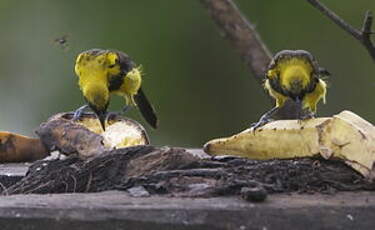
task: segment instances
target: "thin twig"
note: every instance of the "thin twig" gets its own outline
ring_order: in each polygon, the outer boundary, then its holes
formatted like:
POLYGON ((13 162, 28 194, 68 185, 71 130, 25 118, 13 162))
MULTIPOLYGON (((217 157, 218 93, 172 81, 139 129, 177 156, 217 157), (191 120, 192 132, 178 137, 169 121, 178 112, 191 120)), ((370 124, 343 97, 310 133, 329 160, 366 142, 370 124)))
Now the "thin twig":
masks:
POLYGON ((86 187, 84 191, 85 192, 89 192, 91 184, 93 177, 92 173, 89 173, 89 177, 87 181, 86 187))
POLYGON ((307 0, 311 5, 320 11, 345 31, 351 35, 355 38, 365 47, 375 63, 375 47, 371 40, 371 36, 374 32, 371 29, 373 21, 373 16, 370 10, 365 13, 363 24, 361 30, 355 28, 346 22, 331 10, 323 4, 318 0, 307 0))
POLYGON ((75 193, 76 191, 77 183, 77 179, 72 175, 69 176, 73 179, 74 183, 73 184, 73 189, 72 193, 75 193))
POLYGON ((232 45, 239 54, 254 75, 255 79, 261 84, 263 83, 265 70, 270 62, 272 57, 266 46, 254 28, 254 26, 245 18, 232 0, 200 0, 202 4, 206 7, 209 13, 222 32, 224 33, 224 36, 230 40, 232 45))
POLYGON ((1 183, 0 182, 0 186, 2 190, 0 194, 2 194, 9 195, 7 191, 7 188, 1 183))

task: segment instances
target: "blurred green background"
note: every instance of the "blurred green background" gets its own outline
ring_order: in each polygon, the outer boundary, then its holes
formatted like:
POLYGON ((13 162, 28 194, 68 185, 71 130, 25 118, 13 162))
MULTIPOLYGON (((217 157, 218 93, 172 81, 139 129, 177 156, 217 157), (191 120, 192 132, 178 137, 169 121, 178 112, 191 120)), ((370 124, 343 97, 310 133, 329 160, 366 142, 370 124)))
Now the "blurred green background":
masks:
MULTIPOLYGON (((73 70, 76 55, 84 50, 92 48, 109 48, 121 50, 129 54, 136 62, 144 66, 144 89, 158 111, 160 119, 160 129, 154 131, 149 129, 153 144, 159 145, 200 146, 212 138, 226 136, 246 128, 264 112, 272 107, 262 90, 226 40, 221 37, 215 25, 198 0, 136 0, 120 0, 114 1, 92 0, 0 0, 0 129, 30 135, 39 124, 55 113, 74 110, 84 103, 73 70), (52 40, 68 34, 69 50, 65 51, 52 40)), ((283 49, 307 49, 334 75, 329 79, 328 104, 319 106, 319 114, 323 116, 331 115, 346 109, 352 110, 371 122, 375 123, 375 64, 361 45, 304 1, 286 0, 238 0, 239 7, 252 22, 273 53, 283 49)), ((361 25, 365 9, 375 11, 375 0, 346 1, 338 0, 321 0, 356 28, 361 25)), ((119 110, 123 103, 121 98, 113 97, 110 110, 119 110)), ((145 124, 134 108, 128 115, 145 124)))

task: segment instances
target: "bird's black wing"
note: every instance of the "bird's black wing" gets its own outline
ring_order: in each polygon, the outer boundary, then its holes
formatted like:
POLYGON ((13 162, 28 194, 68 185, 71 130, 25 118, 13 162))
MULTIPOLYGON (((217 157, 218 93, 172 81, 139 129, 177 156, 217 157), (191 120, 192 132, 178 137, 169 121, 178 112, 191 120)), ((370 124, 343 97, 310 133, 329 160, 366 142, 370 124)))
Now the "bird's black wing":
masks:
POLYGON ((120 66, 120 71, 117 75, 109 76, 109 80, 108 78, 109 84, 109 91, 114 91, 119 89, 124 82, 124 78, 126 77, 127 73, 131 71, 135 66, 135 64, 128 55, 120 51, 112 51, 116 53, 118 57, 117 62, 120 66))
POLYGON ((158 125, 158 120, 156 114, 156 112, 144 93, 143 94, 142 88, 140 88, 135 96, 135 100, 140 111, 145 120, 154 128, 156 129, 158 125))
POLYGON ((119 75, 110 76, 109 80, 107 81, 109 81, 109 85, 108 87, 110 92, 117 90, 120 88, 124 81, 125 75, 121 74, 117 74, 119 75))

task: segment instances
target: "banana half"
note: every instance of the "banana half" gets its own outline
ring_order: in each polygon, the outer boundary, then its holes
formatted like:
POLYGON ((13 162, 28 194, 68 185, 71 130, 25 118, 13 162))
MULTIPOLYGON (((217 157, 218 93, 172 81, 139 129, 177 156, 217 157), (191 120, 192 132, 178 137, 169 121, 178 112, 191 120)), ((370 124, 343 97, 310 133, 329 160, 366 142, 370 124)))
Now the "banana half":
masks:
POLYGON ((255 130, 251 128, 230 137, 211 140, 204 145, 204 151, 211 155, 234 155, 258 160, 277 159, 286 159, 302 157, 310 157, 319 155, 326 159, 340 159, 367 178, 371 180, 375 180, 375 128, 372 124, 350 111, 344 111, 332 117, 310 119, 302 121, 294 120, 280 120, 269 123, 255 130))

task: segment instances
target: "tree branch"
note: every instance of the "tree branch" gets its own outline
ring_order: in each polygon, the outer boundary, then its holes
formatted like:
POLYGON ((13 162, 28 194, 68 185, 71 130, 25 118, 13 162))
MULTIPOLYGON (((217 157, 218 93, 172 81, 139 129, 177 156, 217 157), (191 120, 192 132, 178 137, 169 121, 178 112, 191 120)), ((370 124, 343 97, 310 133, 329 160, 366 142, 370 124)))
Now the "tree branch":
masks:
POLYGON ((371 31, 371 29, 373 21, 373 16, 371 12, 367 11, 365 14, 363 25, 361 29, 361 30, 355 28, 346 22, 318 0, 307 0, 311 5, 320 11, 337 25, 355 38, 365 47, 375 63, 375 47, 371 40, 371 36, 374 32, 371 31))
POLYGON ((209 13, 224 35, 224 36, 230 40, 232 45, 239 54, 255 77, 258 83, 262 84, 264 79, 264 74, 266 69, 272 58, 271 54, 257 32, 255 31, 254 27, 241 13, 235 4, 230 0, 200 0, 202 4, 206 7, 209 13))

